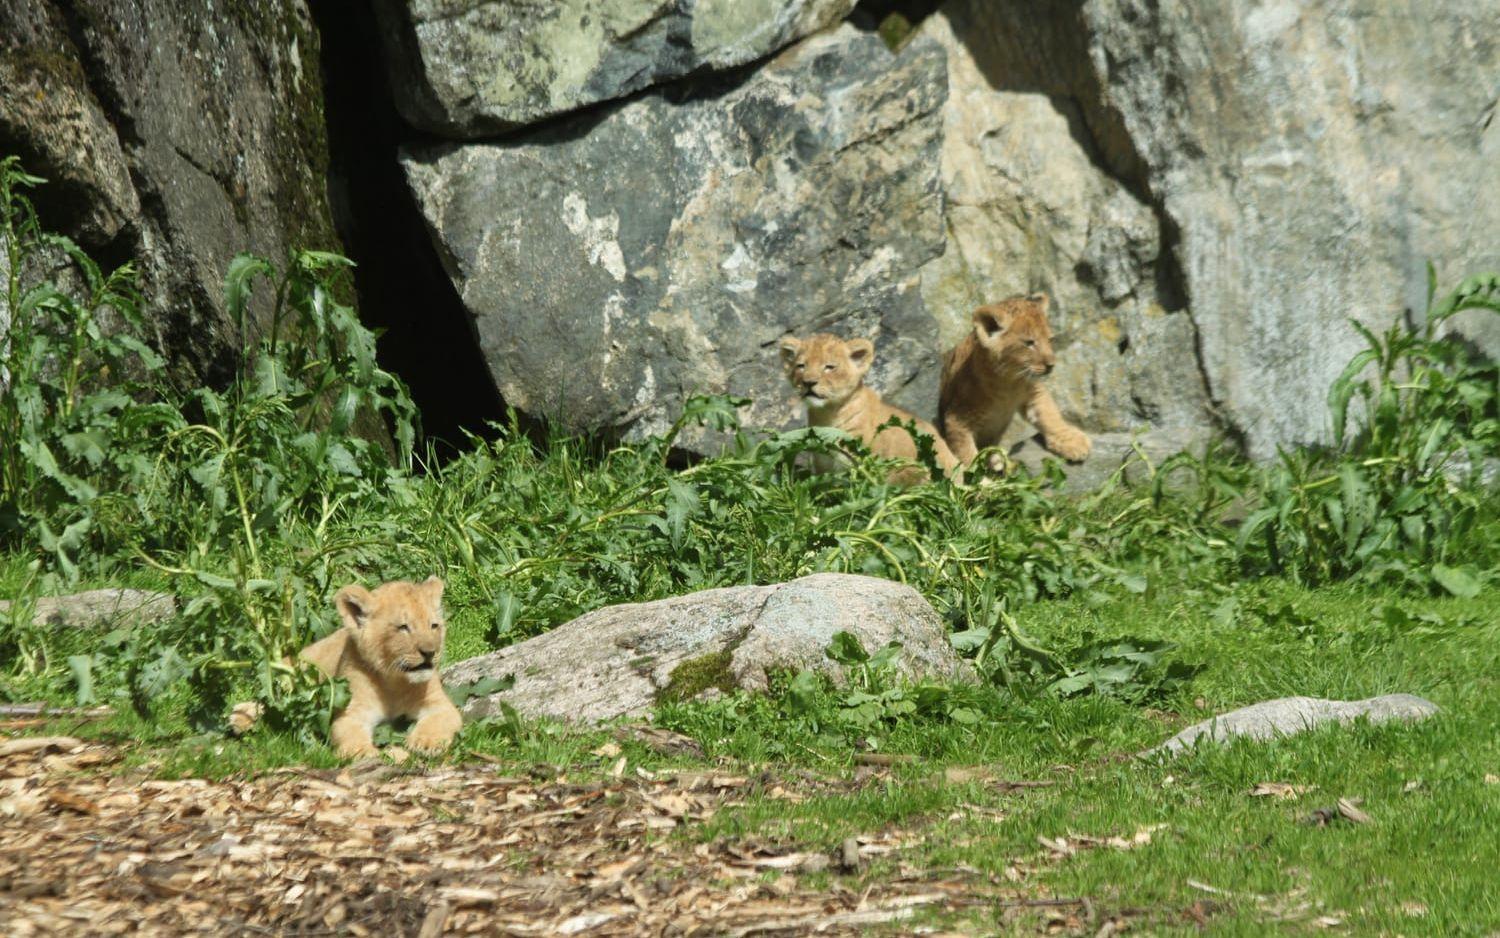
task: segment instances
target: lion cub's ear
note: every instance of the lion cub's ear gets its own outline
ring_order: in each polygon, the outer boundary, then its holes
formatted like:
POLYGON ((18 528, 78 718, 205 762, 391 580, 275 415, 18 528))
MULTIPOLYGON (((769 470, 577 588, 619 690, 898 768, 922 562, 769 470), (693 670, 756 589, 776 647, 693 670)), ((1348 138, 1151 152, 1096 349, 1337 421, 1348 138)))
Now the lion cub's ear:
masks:
POLYGON ((873 362, 874 352, 874 345, 870 340, 859 338, 849 340, 846 344, 849 359, 861 375, 868 371, 873 362))
POLYGON ((335 604, 341 619, 346 626, 358 630, 363 627, 374 606, 374 596, 367 590, 358 584, 351 584, 340 589, 335 596, 335 604))
POLYGON ((802 341, 797 338, 788 336, 780 342, 779 349, 780 355, 784 365, 790 367, 802 346, 802 341))
POLYGON ((419 587, 433 602, 438 602, 441 598, 445 585, 443 580, 436 576, 432 576, 420 584, 419 587))
POLYGON ((1050 296, 1044 292, 1036 292, 1027 296, 1027 300, 1038 306, 1043 314, 1048 312, 1050 305, 1050 296))
POLYGON ((982 339, 994 339, 1003 334, 1009 326, 1012 318, 1011 311, 993 306, 984 306, 975 310, 972 316, 976 331, 982 339))

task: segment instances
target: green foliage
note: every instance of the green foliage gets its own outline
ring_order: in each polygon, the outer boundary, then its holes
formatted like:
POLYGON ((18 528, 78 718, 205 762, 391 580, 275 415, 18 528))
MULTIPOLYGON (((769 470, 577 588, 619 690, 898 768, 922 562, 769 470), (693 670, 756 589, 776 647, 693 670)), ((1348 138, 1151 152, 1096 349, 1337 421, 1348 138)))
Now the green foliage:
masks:
POLYGON ((127 266, 107 275, 69 239, 43 232, 23 191, 43 181, 22 172, 13 156, 0 161, 0 248, 3 252, 4 306, 0 314, 0 537, 7 541, 33 531, 37 545, 67 580, 77 577, 76 557, 86 544, 95 544, 101 495, 132 481, 139 466, 118 450, 115 440, 134 431, 128 424, 141 373, 161 366, 160 358, 130 332, 141 327, 131 268, 127 266), (54 267, 69 271, 78 284, 66 290, 49 280, 29 284, 28 271, 54 267))
POLYGON ((1429 267, 1429 304, 1420 325, 1399 321, 1380 335, 1354 321, 1368 347, 1354 356, 1330 388, 1328 397, 1335 447, 1329 450, 1284 451, 1256 480, 1259 506, 1244 519, 1236 543, 1250 565, 1316 583, 1347 578, 1393 579, 1470 596, 1479 588, 1473 571, 1459 568, 1477 552, 1493 556, 1494 544, 1477 542, 1474 529, 1479 518, 1492 516, 1491 496, 1480 481, 1485 458, 1495 456, 1500 438, 1500 385, 1494 363, 1480 362, 1458 337, 1440 328, 1454 316, 1467 311, 1500 313, 1500 275, 1472 277, 1446 296, 1438 297, 1435 273, 1429 267), (1347 429, 1349 405, 1358 400, 1363 411, 1353 434, 1347 429))
POLYGON ((1168 654, 1177 646, 1171 641, 1126 639, 1093 640, 1071 655, 1067 675, 1048 685, 1051 691, 1063 697, 1089 693, 1114 697, 1138 704, 1164 698, 1186 685, 1200 668, 1168 659, 1168 654))
MULTIPOLYGON (((37 585, 56 589, 123 563, 141 562, 164 574, 182 604, 180 618, 107 639, 102 652, 122 689, 143 710, 178 682, 193 685, 204 723, 213 723, 232 693, 249 689, 270 705, 269 722, 324 727, 340 688, 280 663, 321 631, 331 558, 354 561, 371 545, 338 524, 346 505, 374 501, 409 477, 415 413, 404 387, 376 365, 374 338, 329 288, 329 276, 348 261, 331 255, 302 251, 279 275, 268 261, 242 255, 230 263, 224 303, 240 330, 242 367, 227 387, 179 389, 151 380, 163 362, 136 334, 141 325, 129 266, 106 276, 72 243, 41 231, 21 189, 39 183, 8 160, 0 164, 0 236, 6 249, 8 327, 0 361, 0 534, 6 547, 35 553, 47 571, 37 585), (350 432, 361 411, 386 416, 397 444, 394 459, 382 447, 350 432), (275 291, 269 328, 259 332, 248 316, 250 293, 261 279, 275 291), (81 283, 77 288, 27 278, 44 267, 81 283)), ((69 658, 79 698, 93 697, 101 664, 98 656, 69 658)))

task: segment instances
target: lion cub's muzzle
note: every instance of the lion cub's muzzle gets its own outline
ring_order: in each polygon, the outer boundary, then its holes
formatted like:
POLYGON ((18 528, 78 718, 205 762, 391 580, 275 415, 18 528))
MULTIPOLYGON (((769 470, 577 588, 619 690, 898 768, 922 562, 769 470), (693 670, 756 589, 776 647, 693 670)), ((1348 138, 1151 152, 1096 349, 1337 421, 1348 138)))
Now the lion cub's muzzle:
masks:
POLYGON ((435 668, 436 651, 419 650, 420 658, 416 659, 409 658, 401 660, 397 665, 398 670, 412 680, 419 682, 431 676, 435 668))

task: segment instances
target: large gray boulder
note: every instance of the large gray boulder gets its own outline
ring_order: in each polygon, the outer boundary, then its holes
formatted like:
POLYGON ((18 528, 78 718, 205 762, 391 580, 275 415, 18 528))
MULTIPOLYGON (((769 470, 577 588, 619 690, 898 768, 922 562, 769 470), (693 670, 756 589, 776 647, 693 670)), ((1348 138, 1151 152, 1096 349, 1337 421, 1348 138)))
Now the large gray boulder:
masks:
MULTIPOLYGON (((289 247, 338 248, 326 195, 327 158, 317 34, 303 0, 190 6, 170 0, 27 0, 0 7, 0 151, 21 153, 29 170, 52 181, 36 193, 45 226, 72 236, 109 263, 137 261, 149 326, 170 358, 191 373, 212 373, 226 365, 240 342, 222 306, 224 273, 234 253, 248 249, 281 263, 289 247)), ((272 291, 262 290, 251 308, 259 316, 269 311, 272 291)))
POLYGON ((870 654, 896 640, 903 647, 896 666, 904 676, 949 681, 971 679, 973 670, 951 648, 943 621, 914 588, 882 579, 842 574, 818 574, 782 584, 715 589, 655 602, 604 607, 542 635, 490 654, 460 662, 444 671, 446 685, 473 684, 485 678, 515 678, 511 690, 469 699, 463 710, 470 719, 498 714, 502 700, 524 714, 585 723, 644 713, 664 699, 690 698, 707 690, 766 690, 769 672, 812 670, 842 682, 844 667, 827 657, 826 650, 837 632, 851 632, 870 654))
POLYGON ((650 95, 518 141, 413 149, 402 158, 411 184, 457 290, 475 318, 481 348, 504 400, 527 414, 552 418, 574 429, 614 431, 635 438, 664 430, 694 392, 731 392, 752 398, 751 425, 785 427, 801 420, 778 363, 775 343, 786 334, 828 330, 871 337, 879 348, 871 383, 896 401, 930 418, 935 410, 939 339, 918 285, 918 271, 945 247, 938 171, 945 69, 942 47, 922 39, 893 56, 876 37, 846 26, 801 42, 732 88, 650 95))
POLYGON ((619 98, 661 82, 706 70, 723 69, 750 63, 846 16, 855 0, 559 0, 543 4, 530 0, 381 0, 377 6, 388 56, 396 71, 396 102, 404 117, 417 127, 449 137, 473 138, 515 128, 588 105, 619 98))
MULTIPOLYGON (((1355 0, 1328 7, 1294 2, 1087 0, 1079 15, 1100 97, 1096 125, 1107 142, 1122 128, 1146 189, 1160 207, 1186 302, 1196 325, 1209 394, 1257 457, 1273 455, 1276 445, 1324 439, 1328 427, 1324 391, 1362 341, 1345 321, 1351 317, 1384 329, 1404 308, 1425 309, 1426 262, 1435 260, 1448 284, 1465 274, 1500 266, 1500 122, 1495 119, 1500 76, 1500 45, 1493 41, 1500 0, 1355 0)), ((1500 350, 1500 326, 1490 318, 1462 324, 1493 353, 1500 350)))

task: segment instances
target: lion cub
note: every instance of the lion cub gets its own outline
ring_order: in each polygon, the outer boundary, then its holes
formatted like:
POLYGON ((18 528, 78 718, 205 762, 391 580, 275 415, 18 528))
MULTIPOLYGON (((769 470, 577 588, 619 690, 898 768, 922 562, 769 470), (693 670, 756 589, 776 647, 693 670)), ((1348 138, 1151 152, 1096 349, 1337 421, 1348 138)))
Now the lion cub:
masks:
POLYGON ((973 313, 973 331, 944 357, 938 419, 945 439, 955 456, 965 465, 972 461, 980 449, 997 444, 1014 416, 1020 411, 1041 433, 1047 449, 1069 461, 1082 461, 1091 451, 1090 439, 1079 429, 1066 421, 1041 378, 1053 371, 1055 360, 1047 315, 1049 297, 1040 293, 981 307, 973 313))
MULTIPOLYGON (((862 382, 873 362, 874 344, 865 339, 842 340, 832 335, 819 333, 802 340, 791 336, 781 341, 780 350, 788 379, 806 404, 809 426, 835 427, 861 439, 878 457, 916 459, 918 449, 910 433, 902 427, 879 428, 893 417, 913 421, 918 431, 932 437, 939 466, 951 474, 958 462, 933 425, 883 401, 877 393, 862 382)), ((918 466, 899 469, 891 474, 890 481, 903 486, 928 480, 927 470, 918 466)), ((824 457, 814 461, 817 471, 829 471, 832 467, 824 457)))
POLYGON ((315 665, 327 675, 348 680, 351 696, 349 704, 335 718, 331 727, 332 744, 341 757, 376 755, 371 733, 377 724, 404 716, 415 721, 406 737, 406 745, 416 750, 437 751, 446 748, 462 726, 461 714, 442 689, 439 668, 443 648, 445 624, 440 602, 445 583, 434 576, 421 583, 394 580, 370 591, 356 584, 341 588, 334 601, 345 627, 301 650, 299 657, 315 665))

